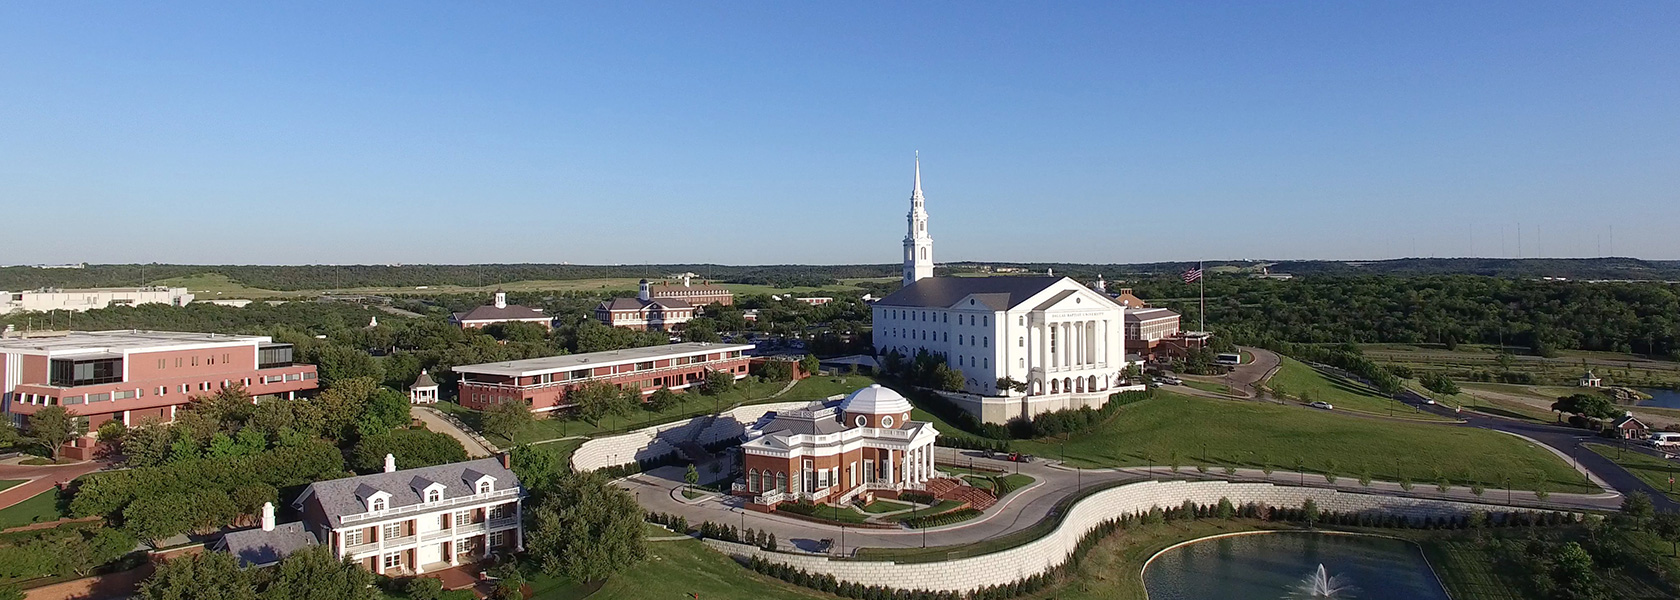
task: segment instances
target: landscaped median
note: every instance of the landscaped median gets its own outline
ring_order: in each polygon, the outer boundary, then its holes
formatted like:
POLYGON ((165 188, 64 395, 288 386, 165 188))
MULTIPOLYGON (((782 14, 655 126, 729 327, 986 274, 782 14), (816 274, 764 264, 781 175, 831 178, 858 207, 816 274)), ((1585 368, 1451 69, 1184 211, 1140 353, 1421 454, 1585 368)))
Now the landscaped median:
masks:
POLYGON ((1520 523, 1558 522, 1575 519, 1551 513, 1540 514, 1492 505, 1428 499, 1393 497, 1316 488, 1278 486, 1267 483, 1144 481, 1117 485, 1089 493, 1072 505, 1055 525, 1038 537, 984 554, 931 562, 832 559, 824 556, 772 552, 754 546, 709 539, 708 543, 763 573, 790 580, 815 583, 823 590, 859 598, 843 590, 889 582, 897 589, 964 593, 1001 591, 1028 592, 1049 586, 1053 574, 1077 554, 1088 550, 1095 541, 1131 524, 1161 523, 1176 514, 1183 518, 1210 516, 1259 518, 1271 521, 1326 521, 1353 526, 1457 526, 1486 521, 1520 523))
POLYGON ((1014 449, 1050 459, 1065 459, 1065 465, 1089 468, 1161 465, 1218 470, 1226 466, 1330 474, 1351 479, 1363 478, 1430 485, 1444 479, 1454 485, 1504 488, 1506 479, 1514 489, 1594 494, 1600 490, 1555 454, 1529 441, 1494 431, 1446 425, 1370 419, 1294 406, 1200 398, 1157 390, 1156 397, 1123 407, 1114 418, 1087 431, 1055 438, 1012 441, 1014 449))

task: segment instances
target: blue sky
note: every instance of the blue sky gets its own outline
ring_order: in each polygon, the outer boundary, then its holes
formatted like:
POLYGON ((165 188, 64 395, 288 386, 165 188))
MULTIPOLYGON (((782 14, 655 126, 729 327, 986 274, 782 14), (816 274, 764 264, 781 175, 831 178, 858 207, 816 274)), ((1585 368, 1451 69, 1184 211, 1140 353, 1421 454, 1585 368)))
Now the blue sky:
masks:
POLYGON ((578 262, 879 263, 898 260, 914 152, 920 150, 937 260, 1100 262, 1252 258, 1379 258, 1403 256, 1518 256, 1548 256, 1624 255, 1680 259, 1680 3, 1280 3, 528 3, 10 3, 0 4, 0 216, 12 225, 0 264, 49 262, 330 263, 578 262))

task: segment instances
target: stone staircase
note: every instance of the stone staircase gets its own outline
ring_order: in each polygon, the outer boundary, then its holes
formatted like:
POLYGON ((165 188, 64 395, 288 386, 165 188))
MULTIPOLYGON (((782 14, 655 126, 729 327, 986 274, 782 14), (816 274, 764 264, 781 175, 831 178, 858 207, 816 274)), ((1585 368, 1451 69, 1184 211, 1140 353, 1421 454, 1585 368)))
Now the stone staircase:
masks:
POLYGON ((690 462, 699 463, 711 460, 711 455, 698 440, 716 421, 719 415, 713 413, 700 418, 687 426, 688 430, 684 439, 676 444, 679 455, 690 462))
POLYGON ((997 500, 995 496, 985 490, 968 485, 959 479, 942 477, 929 480, 925 485, 926 491, 941 500, 950 500, 967 503, 972 508, 979 510, 984 510, 994 505, 997 500))

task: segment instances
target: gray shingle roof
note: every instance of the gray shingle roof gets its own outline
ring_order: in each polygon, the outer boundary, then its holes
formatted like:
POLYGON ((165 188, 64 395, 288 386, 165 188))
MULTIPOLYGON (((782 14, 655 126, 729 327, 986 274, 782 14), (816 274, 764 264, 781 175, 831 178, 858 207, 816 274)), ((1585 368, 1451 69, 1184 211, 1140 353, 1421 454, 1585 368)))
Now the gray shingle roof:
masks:
POLYGON ((977 300, 993 310, 1010 310, 1065 278, 1057 277, 1026 277, 998 276, 994 277, 933 277, 921 279, 897 291, 878 301, 876 305, 940 308, 951 307, 967 296, 976 295, 977 300))
POLYGON ((639 310, 656 305, 666 309, 692 308, 691 304, 684 300, 675 298, 655 298, 648 301, 644 301, 638 298, 615 298, 609 301, 605 301, 600 304, 599 309, 615 311, 634 310, 639 310))
POLYGON ((437 387, 437 383, 432 378, 426 370, 423 370, 417 379, 409 388, 412 390, 418 388, 437 387))
POLYGON ((317 540, 304 526, 301 521, 276 525, 273 531, 264 531, 260 527, 227 533, 217 547, 231 553, 243 566, 260 566, 275 563, 290 554, 308 546, 316 544, 317 540))
POLYGON ((524 319, 545 319, 550 318, 540 309, 516 305, 508 305, 502 309, 491 305, 476 307, 469 311, 462 313, 454 313, 453 317, 457 322, 468 321, 500 321, 524 319))
POLYGON ((418 477, 445 485, 443 500, 474 495, 473 482, 485 475, 495 478, 495 490, 504 490, 520 484, 514 472, 502 467, 498 458, 486 458, 477 460, 316 482, 306 488, 299 502, 318 502, 324 514, 330 519, 367 512, 365 500, 372 492, 381 491, 391 494, 389 507, 396 508, 424 503, 423 493, 409 485, 418 477))

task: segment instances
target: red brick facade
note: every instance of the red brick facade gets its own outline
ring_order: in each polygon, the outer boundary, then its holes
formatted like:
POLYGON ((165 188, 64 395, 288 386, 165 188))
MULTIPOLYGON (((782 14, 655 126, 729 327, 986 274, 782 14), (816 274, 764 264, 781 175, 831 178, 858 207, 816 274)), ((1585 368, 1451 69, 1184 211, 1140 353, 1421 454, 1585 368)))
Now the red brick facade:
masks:
POLYGON ((663 388, 681 391, 702 382, 709 371, 725 371, 739 379, 747 376, 750 359, 743 350, 752 346, 718 347, 710 351, 693 351, 690 344, 681 344, 682 349, 663 356, 646 356, 625 360, 613 360, 622 356, 614 351, 566 357, 581 362, 580 366, 537 368, 517 374, 505 372, 485 372, 479 367, 498 367, 543 361, 548 359, 455 367, 462 375, 458 385, 459 403, 469 408, 482 409, 496 403, 518 400, 528 403, 533 410, 543 411, 572 406, 567 394, 589 383, 603 382, 639 390, 644 396, 663 388))

